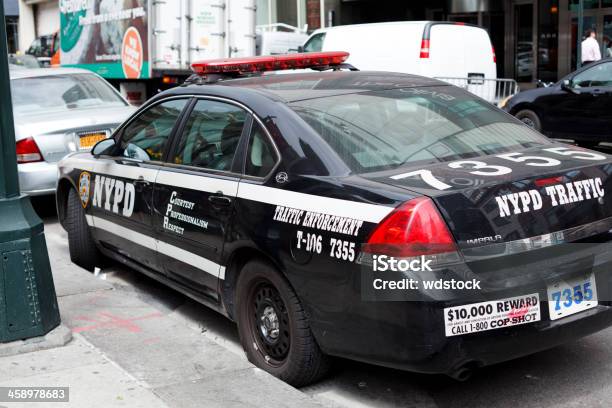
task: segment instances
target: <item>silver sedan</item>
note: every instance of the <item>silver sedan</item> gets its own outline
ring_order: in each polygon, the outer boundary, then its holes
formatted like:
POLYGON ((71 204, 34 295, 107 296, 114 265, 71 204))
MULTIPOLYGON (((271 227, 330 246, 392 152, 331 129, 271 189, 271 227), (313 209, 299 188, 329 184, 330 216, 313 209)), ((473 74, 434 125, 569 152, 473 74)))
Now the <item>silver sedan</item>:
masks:
POLYGON ((129 116, 136 109, 129 105, 115 89, 99 76, 89 71, 78 69, 54 68, 52 69, 21 69, 10 70, 11 88, 15 124, 17 156, 20 186, 22 193, 33 195, 53 194, 56 188, 57 176, 57 162, 71 152, 88 150, 99 140, 109 137, 113 130, 129 116))

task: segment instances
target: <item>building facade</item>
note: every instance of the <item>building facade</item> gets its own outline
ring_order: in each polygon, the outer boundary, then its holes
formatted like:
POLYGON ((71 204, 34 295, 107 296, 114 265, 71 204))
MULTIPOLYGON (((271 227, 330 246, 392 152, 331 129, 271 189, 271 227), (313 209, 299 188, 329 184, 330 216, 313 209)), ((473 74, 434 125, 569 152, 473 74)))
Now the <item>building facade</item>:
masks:
POLYGON ((19 11, 19 50, 26 52, 34 40, 38 37, 51 35, 59 30, 59 4, 58 0, 17 0, 19 11))

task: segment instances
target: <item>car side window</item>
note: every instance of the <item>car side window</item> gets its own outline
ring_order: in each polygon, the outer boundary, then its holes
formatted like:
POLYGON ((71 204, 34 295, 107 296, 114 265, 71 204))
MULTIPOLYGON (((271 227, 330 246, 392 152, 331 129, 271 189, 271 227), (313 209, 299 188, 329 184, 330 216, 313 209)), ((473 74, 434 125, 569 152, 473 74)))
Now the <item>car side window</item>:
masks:
POLYGON ((592 87, 608 87, 612 86, 612 62, 609 62, 596 65, 576 75, 573 79, 573 86, 577 88, 592 87))
POLYGON ((325 37, 325 33, 319 33, 310 38, 304 46, 304 52, 319 52, 322 50, 323 46, 323 42, 325 37))
POLYGON ((176 122, 189 99, 175 99, 160 103, 153 106, 142 113, 136 118, 123 130, 119 144, 121 150, 119 154, 132 159, 147 161, 157 161, 161 160, 176 122))
POLYGON ((258 122, 253 122, 253 126, 249 143, 245 168, 245 174, 250 176, 259 177, 264 177, 270 173, 274 167, 278 159, 278 157, 273 145, 269 138, 265 134, 263 129, 258 122))
POLYGON ((199 100, 194 107, 187 122, 176 151, 172 163, 223 171, 230 171, 236 150, 238 146, 247 115, 245 110, 232 104, 210 100, 199 100))

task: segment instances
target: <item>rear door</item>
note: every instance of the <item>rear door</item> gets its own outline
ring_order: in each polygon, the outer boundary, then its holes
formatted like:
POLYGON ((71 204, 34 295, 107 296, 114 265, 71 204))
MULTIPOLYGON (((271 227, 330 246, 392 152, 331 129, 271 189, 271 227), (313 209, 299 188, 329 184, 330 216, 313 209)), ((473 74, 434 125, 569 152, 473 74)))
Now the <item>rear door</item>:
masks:
POLYGON ((91 221, 94 227, 95 238, 101 241, 102 245, 148 268, 160 271, 159 265, 156 259, 156 244, 151 221, 152 211, 153 187, 158 172, 162 165, 162 158, 168 148, 168 144, 182 111, 187 105, 189 98, 179 98, 160 102, 148 108, 135 117, 120 131, 117 148, 112 156, 101 157, 95 162, 93 174, 81 174, 80 183, 87 183, 91 184, 92 216, 91 221))
POLYGON ((216 298, 218 278, 223 278, 225 269, 222 265, 223 245, 230 228, 241 170, 240 158, 237 153, 246 123, 251 119, 245 108, 228 101, 213 99, 198 99, 184 123, 183 129, 175 141, 172 153, 165 168, 157 176, 154 194, 154 226, 159 237, 158 250, 167 274, 171 278, 191 285, 195 283, 198 290, 216 298))
MULTIPOLYGON (((423 75, 431 77, 449 77, 466 78, 468 74, 466 65, 465 34, 462 26, 452 24, 433 24, 429 25, 429 72, 422 72, 423 75)), ((485 74, 481 69, 479 73, 485 74)), ((427 31, 427 25, 425 29, 427 31)))
POLYGON ((444 78, 462 78, 450 82, 461 86, 472 93, 489 101, 495 101, 496 84, 492 81, 485 81, 485 79, 496 79, 496 64, 494 60, 492 45, 488 34, 484 29, 460 24, 439 23, 431 25, 430 40, 430 67, 431 73, 422 73, 428 76, 444 78), (452 60, 452 64, 447 63, 452 60))

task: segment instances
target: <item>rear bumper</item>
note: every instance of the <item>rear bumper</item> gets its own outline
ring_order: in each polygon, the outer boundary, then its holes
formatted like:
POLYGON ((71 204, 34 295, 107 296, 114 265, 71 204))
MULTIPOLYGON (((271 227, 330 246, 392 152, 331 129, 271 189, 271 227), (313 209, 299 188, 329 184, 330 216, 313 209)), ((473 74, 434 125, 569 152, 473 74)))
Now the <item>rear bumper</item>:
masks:
POLYGON ((58 176, 58 169, 57 164, 45 162, 41 162, 18 164, 18 173, 21 193, 33 196, 38 195, 46 195, 55 193, 58 176))
POLYGON ((324 351, 330 354, 382 366, 409 371, 432 374, 445 374, 452 375, 464 366, 481 367, 515 359, 574 341, 612 326, 612 307, 604 302, 595 308, 551 322, 548 317, 548 307, 546 302, 541 301, 542 320, 536 323, 451 337, 445 337, 443 309, 432 305, 404 305, 404 307, 414 309, 403 316, 421 316, 425 318, 418 322, 407 322, 401 327, 390 322, 372 324, 364 323, 358 333, 359 338, 347 341, 347 334, 344 335, 344 343, 338 349, 332 350, 323 347, 324 351))
POLYGON ((489 263, 443 271, 445 278, 465 276, 474 271, 482 278, 483 290, 464 294, 447 292, 444 297, 405 301, 365 300, 355 292, 353 301, 331 319, 317 320, 314 326, 315 335, 323 350, 330 354, 393 368, 425 373, 454 375, 464 366, 476 367, 494 364, 531 354, 573 341, 612 326, 612 241, 599 244, 574 244, 558 254, 556 248, 531 254, 519 253, 507 265, 489 263), (478 303, 484 301, 496 301, 538 293, 540 319, 534 322, 451 336, 446 333, 445 308, 478 303), (555 320, 550 319, 547 287, 557 282, 584 276, 594 274, 599 303, 596 307, 555 320))
MULTIPOLYGON (((612 326, 612 310, 610 306, 600 304, 597 308, 592 309, 552 322, 514 327, 510 330, 494 331, 450 339, 445 346, 427 366, 423 367, 423 371, 451 374, 463 366, 467 365, 480 366, 489 365, 521 357, 577 340, 606 328, 612 326)), ((542 302, 541 306, 546 307, 546 303, 542 302)))

